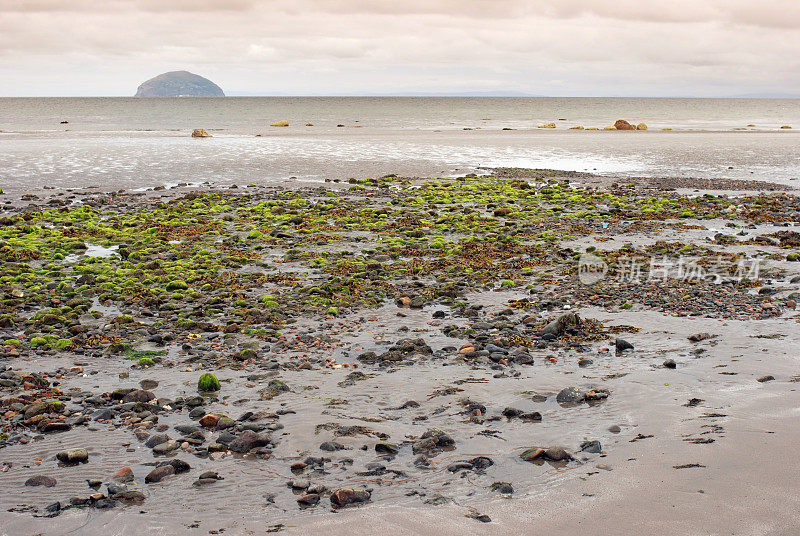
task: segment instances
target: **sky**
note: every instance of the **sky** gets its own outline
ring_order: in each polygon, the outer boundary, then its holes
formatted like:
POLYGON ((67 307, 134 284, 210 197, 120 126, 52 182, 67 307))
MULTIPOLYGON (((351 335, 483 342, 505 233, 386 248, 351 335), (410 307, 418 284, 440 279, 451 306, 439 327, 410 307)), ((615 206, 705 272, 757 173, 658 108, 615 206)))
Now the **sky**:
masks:
POLYGON ((559 96, 727 96, 751 94, 800 94, 800 0, 208 0, 0 0, 0 96, 130 96, 140 83, 164 71, 187 70, 213 80, 229 95, 521 94, 559 96))

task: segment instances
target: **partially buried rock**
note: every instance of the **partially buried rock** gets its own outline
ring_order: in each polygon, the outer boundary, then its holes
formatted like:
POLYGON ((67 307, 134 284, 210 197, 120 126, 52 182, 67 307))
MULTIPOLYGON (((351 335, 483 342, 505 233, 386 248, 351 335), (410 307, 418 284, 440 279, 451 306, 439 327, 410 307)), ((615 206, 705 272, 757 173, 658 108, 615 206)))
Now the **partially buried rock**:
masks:
POLYGON ((246 430, 229 444, 229 448, 232 452, 241 453, 247 453, 252 449, 267 446, 270 442, 270 437, 262 436, 250 430, 246 430))
POLYGON ((663 363, 663 367, 670 369, 674 369, 678 366, 674 359, 666 359, 663 363))
POLYGON ((163 466, 157 467, 150 472, 145 478, 145 483, 155 483, 159 482, 169 475, 175 474, 175 468, 171 465, 165 465, 163 466))
POLYGON ((195 129, 192 133, 191 137, 196 138, 204 138, 213 137, 204 129, 195 129))
POLYGON ((579 404, 585 400, 585 391, 573 386, 564 389, 559 392, 556 397, 556 401, 560 404, 579 404))
POLYGON ((330 499, 332 506, 337 507, 343 507, 355 504, 360 504, 369 501, 371 497, 371 492, 364 490, 344 489, 340 489, 332 492, 330 499))
POLYGON ((623 339, 617 338, 615 341, 615 349, 617 353, 621 353, 627 350, 634 350, 634 345, 627 341, 623 339))
POLYGON ((36 475, 26 480, 25 486, 34 487, 41 486, 48 487, 54 487, 57 482, 55 478, 49 476, 43 475, 36 475))
POLYGON ((425 432, 418 441, 413 444, 412 449, 414 454, 429 452, 453 447, 455 444, 454 440, 446 433, 438 429, 432 429, 425 432))
POLYGON ((113 479, 118 482, 130 482, 134 480, 134 475, 132 469, 129 467, 124 467, 118 471, 113 475, 113 479))
POLYGON ((58 460, 66 464, 73 464, 84 463, 88 461, 88 451, 83 448, 72 448, 74 449, 69 449, 58 452, 56 456, 58 460))
POLYGON ((763 383, 775 380, 774 376, 770 375, 765 375, 767 376, 763 376, 757 379, 758 382, 763 383))

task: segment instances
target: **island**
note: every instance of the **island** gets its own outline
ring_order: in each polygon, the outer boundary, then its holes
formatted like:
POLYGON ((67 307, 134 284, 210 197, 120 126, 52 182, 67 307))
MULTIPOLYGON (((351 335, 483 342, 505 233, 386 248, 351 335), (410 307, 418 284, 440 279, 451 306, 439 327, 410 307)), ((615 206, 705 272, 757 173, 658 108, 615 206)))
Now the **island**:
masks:
POLYGON ((224 91, 217 85, 204 77, 186 71, 173 71, 161 74, 142 83, 138 88, 134 97, 225 97, 224 91))

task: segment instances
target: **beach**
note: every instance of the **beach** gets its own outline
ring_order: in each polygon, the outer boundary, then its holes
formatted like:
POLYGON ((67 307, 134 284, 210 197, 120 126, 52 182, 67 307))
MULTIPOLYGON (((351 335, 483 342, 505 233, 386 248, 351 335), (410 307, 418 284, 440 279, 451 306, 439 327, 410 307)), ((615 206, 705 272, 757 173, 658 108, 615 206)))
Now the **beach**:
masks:
POLYGON ((438 179, 402 175, 262 184, 76 188, 5 193, 0 223, 3 286, 1 388, 2 533, 317 534, 509 533, 524 524, 534 532, 640 532, 683 534, 793 534, 796 406, 800 199, 789 183, 744 178, 638 177, 621 174, 505 167, 438 179))

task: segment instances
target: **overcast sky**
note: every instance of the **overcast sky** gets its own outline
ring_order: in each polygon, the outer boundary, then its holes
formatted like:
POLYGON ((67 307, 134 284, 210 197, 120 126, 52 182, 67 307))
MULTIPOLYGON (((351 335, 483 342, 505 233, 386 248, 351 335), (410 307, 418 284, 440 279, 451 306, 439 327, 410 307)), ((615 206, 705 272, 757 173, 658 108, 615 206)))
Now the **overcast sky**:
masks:
POLYGON ((141 82, 167 70, 189 70, 213 80, 229 94, 286 94, 309 95, 448 93, 517 93, 570 96, 721 96, 756 93, 800 94, 800 0, 275 0, 0 0, 0 96, 86 95, 133 95, 141 82))

